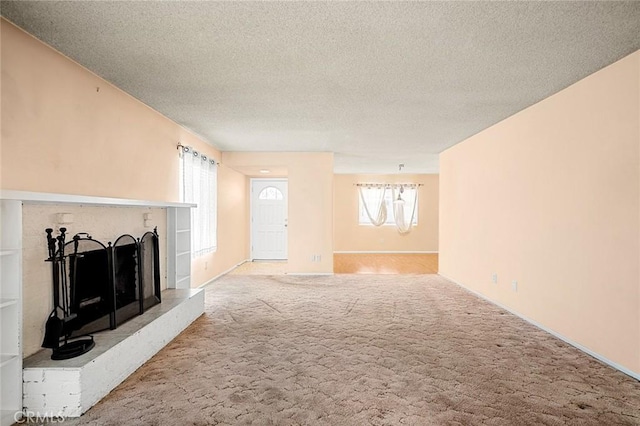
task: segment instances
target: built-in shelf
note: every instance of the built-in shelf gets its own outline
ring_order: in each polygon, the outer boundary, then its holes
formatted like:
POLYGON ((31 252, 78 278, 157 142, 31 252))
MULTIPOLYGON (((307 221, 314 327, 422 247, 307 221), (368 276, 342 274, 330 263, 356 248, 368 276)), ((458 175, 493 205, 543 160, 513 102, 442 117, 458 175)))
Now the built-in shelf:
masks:
POLYGON ((178 288, 189 288, 190 280, 190 276, 181 276, 183 277, 178 277, 176 281, 177 287, 178 288))
POLYGON ((22 202, 18 200, 4 200, 0 201, 0 332, 0 347, 3 352, 0 356, 0 377, 2 377, 2 386, 0 386, 0 399, 2 411, 0 418, 0 426, 11 425, 20 419, 22 410, 22 350, 21 346, 22 324, 22 252, 21 248, 22 236, 22 202))
POLYGON ((0 298, 0 309, 2 308, 16 304, 19 302, 19 299, 15 298, 0 298))
POLYGON ((14 354, 1 354, 0 357, 0 368, 1 368, 13 361, 18 361, 18 355, 14 354))
POLYGON ((167 238, 168 243, 167 250, 169 254, 167 263, 168 285, 169 288, 189 288, 191 284, 190 275, 191 277, 191 208, 182 207, 167 208, 167 238))

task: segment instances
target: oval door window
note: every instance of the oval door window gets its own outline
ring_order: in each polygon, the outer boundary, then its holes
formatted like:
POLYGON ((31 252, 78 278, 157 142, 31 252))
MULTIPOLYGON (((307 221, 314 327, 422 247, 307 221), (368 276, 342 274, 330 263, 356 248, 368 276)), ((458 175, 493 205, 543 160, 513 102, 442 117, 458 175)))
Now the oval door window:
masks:
POLYGON ((281 191, 277 188, 273 187, 265 187, 260 193, 258 197, 261 200, 283 200, 283 195, 281 191))

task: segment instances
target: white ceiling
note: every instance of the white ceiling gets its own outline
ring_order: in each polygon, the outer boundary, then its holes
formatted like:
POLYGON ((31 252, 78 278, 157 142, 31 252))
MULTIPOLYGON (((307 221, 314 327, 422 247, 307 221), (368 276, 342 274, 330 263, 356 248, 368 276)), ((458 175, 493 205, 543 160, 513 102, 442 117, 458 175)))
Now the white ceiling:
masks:
POLYGON ((438 153, 640 48, 640 2, 278 2, 40 1, 1 2, 2 15, 70 57, 197 134, 222 151, 333 151, 336 173, 395 173, 402 162, 406 173, 438 172, 438 153))

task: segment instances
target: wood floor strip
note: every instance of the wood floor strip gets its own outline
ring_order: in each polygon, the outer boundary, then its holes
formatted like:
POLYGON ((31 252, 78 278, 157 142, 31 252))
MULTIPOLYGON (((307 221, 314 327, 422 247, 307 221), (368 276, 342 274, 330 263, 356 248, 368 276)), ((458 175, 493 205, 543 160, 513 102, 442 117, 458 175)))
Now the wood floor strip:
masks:
POLYGON ((436 274, 438 271, 438 254, 428 254, 418 253, 414 254, 370 253, 334 253, 334 273, 341 274, 436 274))

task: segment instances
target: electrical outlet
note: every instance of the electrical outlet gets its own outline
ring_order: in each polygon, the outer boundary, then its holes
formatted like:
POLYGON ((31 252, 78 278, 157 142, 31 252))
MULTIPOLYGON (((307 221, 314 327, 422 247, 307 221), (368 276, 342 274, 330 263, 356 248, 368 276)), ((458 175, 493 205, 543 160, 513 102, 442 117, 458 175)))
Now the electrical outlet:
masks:
POLYGON ((316 260, 317 262, 321 262, 321 255, 319 254, 317 255, 316 256, 316 260))
POLYGON ((498 278, 497 273, 493 273, 492 276, 492 283, 497 284, 498 280, 498 278))
POLYGON ((517 280, 513 280, 512 283, 512 290, 515 292, 519 291, 518 290, 518 284, 517 280))

